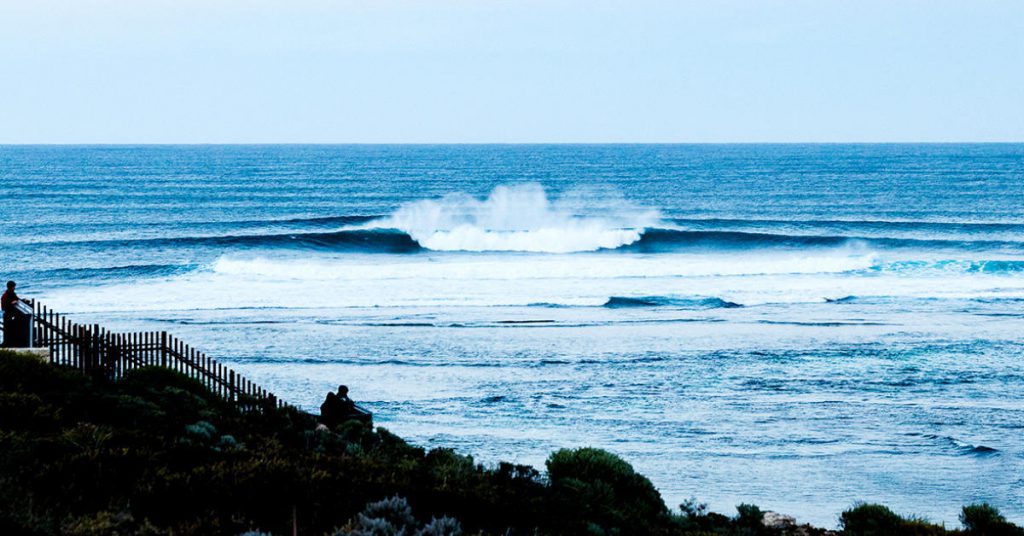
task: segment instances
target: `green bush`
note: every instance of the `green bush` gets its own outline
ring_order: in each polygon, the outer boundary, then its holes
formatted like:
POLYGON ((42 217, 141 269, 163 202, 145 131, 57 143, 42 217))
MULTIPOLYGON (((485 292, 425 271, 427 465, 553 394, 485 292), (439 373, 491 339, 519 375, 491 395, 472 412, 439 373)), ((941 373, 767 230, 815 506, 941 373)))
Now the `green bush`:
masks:
POLYGON ((841 513, 840 520, 844 533, 861 536, 887 535, 896 534, 905 520, 885 506, 877 504, 860 503, 841 513))
POLYGON ((706 536, 718 534, 745 534, 751 532, 751 529, 738 526, 737 520, 720 514, 708 511, 708 505, 700 502, 695 498, 691 498, 679 505, 680 513, 671 517, 671 533, 695 536, 706 536))
POLYGON ((924 536, 948 534, 948 530, 938 525, 932 524, 922 518, 903 518, 888 508, 879 504, 859 503, 852 508, 843 512, 840 519, 845 534, 864 536, 879 536, 896 534, 924 536))
POLYGON ((658 492, 647 478, 635 472, 632 466, 617 456, 604 450, 592 448, 560 449, 547 459, 548 474, 555 499, 560 507, 565 508, 563 515, 569 523, 567 529, 600 534, 644 534, 654 532, 668 521, 668 512, 658 492))
POLYGON ((986 503, 981 503, 964 506, 959 517, 966 530, 973 532, 984 532, 994 526, 1002 524, 1006 522, 1005 517, 994 507, 986 503))
POLYGON ((998 509, 986 503, 977 503, 963 507, 959 519, 969 534, 981 534, 991 536, 1009 536, 1024 535, 1024 530, 1008 522, 998 509))
POLYGON ((753 528, 757 528, 762 526, 762 522, 764 515, 763 511, 756 505, 742 503, 736 507, 738 513, 736 520, 737 524, 744 527, 753 528))

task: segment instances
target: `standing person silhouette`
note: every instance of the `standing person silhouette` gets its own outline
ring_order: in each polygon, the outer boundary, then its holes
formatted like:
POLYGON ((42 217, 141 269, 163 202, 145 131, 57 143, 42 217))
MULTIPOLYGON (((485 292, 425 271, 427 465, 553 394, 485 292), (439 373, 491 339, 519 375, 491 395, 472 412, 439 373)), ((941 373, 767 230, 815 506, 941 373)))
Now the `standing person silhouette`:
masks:
POLYGON ((3 346, 10 346, 8 336, 10 327, 17 320, 14 316, 14 307, 20 300, 15 291, 16 285, 15 281, 7 281, 6 290, 0 298, 0 312, 2 312, 2 316, 4 328, 4 337, 3 346))
MULTIPOLYGON (((16 302, 20 301, 15 291, 16 285, 15 281, 7 281, 6 286, 6 290, 0 298, 0 308, 5 314, 16 302)), ((6 319, 6 314, 4 318, 6 319)))

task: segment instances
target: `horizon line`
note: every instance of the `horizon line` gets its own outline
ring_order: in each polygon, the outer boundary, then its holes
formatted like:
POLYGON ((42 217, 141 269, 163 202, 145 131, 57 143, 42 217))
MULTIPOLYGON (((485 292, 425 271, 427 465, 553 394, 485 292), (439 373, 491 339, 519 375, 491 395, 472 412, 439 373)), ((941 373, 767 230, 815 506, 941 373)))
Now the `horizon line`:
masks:
POLYGON ((1024 140, 1005 140, 996 141, 985 141, 632 141, 605 141, 599 142, 575 141, 566 141, 494 142, 490 141, 480 142, 450 141, 428 142, 235 142, 228 141, 216 142, 0 142, 0 147, 63 146, 218 146, 387 146, 533 146, 549 145, 570 146, 594 146, 639 145, 661 146, 678 145, 1005 145, 1024 144, 1024 140))

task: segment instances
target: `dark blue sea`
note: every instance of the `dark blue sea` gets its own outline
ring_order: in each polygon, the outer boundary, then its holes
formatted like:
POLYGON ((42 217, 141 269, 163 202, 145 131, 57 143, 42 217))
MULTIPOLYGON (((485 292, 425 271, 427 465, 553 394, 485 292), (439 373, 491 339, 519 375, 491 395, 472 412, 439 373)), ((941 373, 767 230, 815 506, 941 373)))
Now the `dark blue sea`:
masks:
POLYGON ((598 446, 619 454, 651 478, 671 506, 693 496, 724 514, 743 501, 828 526, 854 501, 876 501, 953 526, 962 504, 987 500, 1019 524, 1024 514, 1024 144, 947 145, 0 146, 0 278, 18 280, 19 290, 83 321, 123 330, 168 330, 303 408, 316 409, 328 389, 344 382, 386 428, 426 447, 449 446, 487 463, 503 460, 539 465, 558 447, 598 446))

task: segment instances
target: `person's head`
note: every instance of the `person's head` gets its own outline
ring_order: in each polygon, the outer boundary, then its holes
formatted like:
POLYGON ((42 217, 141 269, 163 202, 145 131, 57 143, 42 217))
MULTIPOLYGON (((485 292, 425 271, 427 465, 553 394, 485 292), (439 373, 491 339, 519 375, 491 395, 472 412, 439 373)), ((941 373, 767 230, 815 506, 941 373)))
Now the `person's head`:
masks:
POLYGON ((6 284, 6 288, 9 290, 14 290, 16 286, 16 283, 13 281, 8 280, 6 284))
POLYGON ((343 385, 339 385, 338 390, 339 397, 340 396, 347 396, 348 390, 347 386, 343 385))

